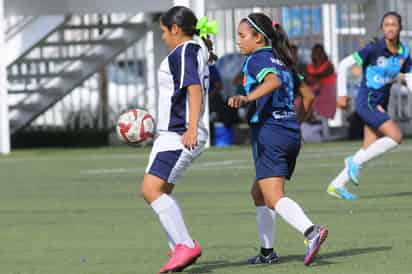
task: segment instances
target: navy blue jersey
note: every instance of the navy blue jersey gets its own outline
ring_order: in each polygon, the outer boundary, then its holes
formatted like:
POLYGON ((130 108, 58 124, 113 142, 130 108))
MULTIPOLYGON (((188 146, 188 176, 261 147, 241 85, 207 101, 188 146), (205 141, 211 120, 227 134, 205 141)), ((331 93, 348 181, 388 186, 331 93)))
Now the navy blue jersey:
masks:
POLYGON ((265 47, 257 50, 247 57, 244 63, 242 70, 244 77, 244 88, 247 95, 251 92, 260 84, 261 84, 268 73, 274 73, 281 82, 281 86, 272 92, 260 98, 250 105, 249 123, 281 123, 283 126, 297 129, 299 127, 294 110, 294 95, 297 89, 301 85, 301 80, 298 74, 283 64, 281 60, 275 56, 271 47, 265 47))
POLYGON ((379 104, 386 108, 389 101, 389 92, 392 84, 400 73, 410 73, 412 66, 412 61, 410 57, 410 51, 408 47, 401 43, 400 44, 397 53, 394 54, 389 51, 386 45, 385 39, 381 39, 377 41, 370 43, 363 48, 353 54, 353 56, 358 64, 362 66, 363 70, 363 75, 360 87, 360 92, 363 93, 358 100, 365 100, 362 98, 366 98, 368 104, 372 105, 379 104))
MULTIPOLYGON (((209 88, 209 69, 207 63, 208 54, 206 50, 202 48, 200 44, 193 40, 189 40, 179 45, 166 56, 160 65, 158 72, 158 82, 159 88, 158 99, 158 111, 157 130, 175 132, 182 135, 187 129, 189 120, 189 102, 187 94, 188 87, 192 85, 199 85, 203 88, 202 102, 205 102, 209 88)), ((205 104, 202 103, 201 110, 198 126, 199 138, 204 140, 207 136, 207 128, 204 124, 203 117, 205 114, 205 104)))
POLYGON ((222 80, 219 72, 216 66, 217 65, 209 65, 209 91, 213 91, 215 87, 215 83, 222 82, 222 80))

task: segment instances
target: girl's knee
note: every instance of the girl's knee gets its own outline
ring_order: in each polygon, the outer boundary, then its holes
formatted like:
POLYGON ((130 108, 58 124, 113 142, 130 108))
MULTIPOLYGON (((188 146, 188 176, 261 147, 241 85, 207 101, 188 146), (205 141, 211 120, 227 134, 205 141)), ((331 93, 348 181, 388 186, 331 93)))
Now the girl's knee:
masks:
POLYGON ((257 187, 252 187, 250 194, 254 202, 254 204, 256 207, 259 206, 264 206, 265 204, 265 202, 262 195, 258 189, 255 188, 257 187))
POLYGON ((146 184, 143 181, 140 188, 140 196, 145 199, 150 195, 151 191, 150 187, 146 184))
POLYGON ((143 182, 140 189, 140 196, 149 203, 150 203, 157 198, 156 197, 161 195, 160 191, 159 191, 151 184, 144 181, 143 182))
POLYGON ((279 194, 279 195, 274 196, 269 199, 265 199, 265 202, 266 206, 272 209, 275 209, 276 205, 278 202, 283 196, 283 194, 279 194))
POLYGON ((401 132, 399 131, 395 132, 394 133, 387 136, 385 137, 388 137, 398 144, 401 144, 403 137, 401 132))
POLYGON ((394 140, 399 144, 401 144, 403 140, 403 136, 401 132, 399 132, 394 140))

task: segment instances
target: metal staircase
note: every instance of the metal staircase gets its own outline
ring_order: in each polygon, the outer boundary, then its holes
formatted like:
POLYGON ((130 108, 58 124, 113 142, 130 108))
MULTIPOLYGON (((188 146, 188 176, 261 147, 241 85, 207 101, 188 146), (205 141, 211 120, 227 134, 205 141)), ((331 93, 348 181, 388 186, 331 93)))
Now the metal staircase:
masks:
POLYGON ((147 26, 134 16, 123 16, 116 18, 109 16, 104 17, 98 15, 94 17, 76 16, 66 17, 63 23, 58 26, 30 49, 8 66, 10 126, 11 135, 25 127, 77 87, 102 67, 112 61, 115 57, 144 36, 147 31, 147 26))

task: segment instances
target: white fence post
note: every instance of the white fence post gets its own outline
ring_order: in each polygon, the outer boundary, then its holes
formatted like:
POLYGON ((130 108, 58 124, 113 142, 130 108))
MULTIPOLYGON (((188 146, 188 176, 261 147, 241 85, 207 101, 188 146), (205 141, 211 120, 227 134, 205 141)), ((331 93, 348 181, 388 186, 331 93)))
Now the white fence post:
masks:
MULTIPOLYGON (((8 154, 10 151, 10 134, 9 123, 8 102, 7 79, 7 73, 6 66, 5 62, 0 62, 0 154, 8 154)), ((4 6, 4 0, 0 0, 0 52, 6 53, 5 38, 5 29, 4 6)))

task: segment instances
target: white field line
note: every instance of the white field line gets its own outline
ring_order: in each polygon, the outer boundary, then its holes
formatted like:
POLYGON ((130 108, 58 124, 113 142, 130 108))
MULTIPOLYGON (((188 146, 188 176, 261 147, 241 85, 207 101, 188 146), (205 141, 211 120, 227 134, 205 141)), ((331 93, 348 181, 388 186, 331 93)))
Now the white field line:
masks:
MULTIPOLYGON (((229 160, 227 161, 214 161, 202 163, 194 163, 193 166, 189 167, 189 171, 194 170, 218 170, 225 169, 228 167, 238 169, 239 167, 244 168, 252 168, 252 165, 246 165, 238 166, 238 164, 250 162, 247 160, 229 160)), ((116 174, 129 173, 144 172, 146 168, 112 168, 108 169, 89 169, 80 171, 83 174, 116 174)))
MULTIPOLYGON (((15 163, 29 161, 37 161, 35 162, 43 161, 47 162, 52 161, 80 161, 103 160, 107 160, 109 161, 119 159, 119 160, 126 159, 147 159, 149 154, 148 152, 132 154, 129 153, 125 154, 118 153, 105 155, 98 154, 84 155, 76 157, 75 155, 65 156, 58 155, 54 156, 46 155, 39 155, 27 157, 17 158, 11 156, 0 157, 0 164, 7 163, 15 163)), ((338 156, 347 156, 355 153, 355 150, 351 151, 347 149, 333 148, 319 148, 315 150, 313 148, 307 149, 303 148, 298 159, 308 159, 338 156)), ((250 155, 249 157, 251 160, 251 153, 250 148, 233 151, 205 151, 205 155, 217 155, 221 154, 225 156, 235 154, 242 154, 246 153, 250 155)), ((412 151, 412 145, 402 145, 390 153, 403 153, 412 151)))
MULTIPOLYGON (((204 163, 194 164, 190 168, 189 166, 188 172, 195 171, 200 171, 204 170, 209 171, 228 171, 253 170, 254 168, 253 163, 247 160, 231 160, 227 161, 213 161, 204 163)), ((137 173, 141 173, 145 171, 145 168, 110 168, 108 169, 93 169, 81 170, 81 174, 91 175, 108 174, 116 174, 137 173)), ((314 162, 309 164, 305 163, 305 168, 319 168, 344 167, 343 163, 318 162, 314 162)), ((392 162, 384 162, 383 161, 379 162, 371 163, 366 166, 370 167, 401 167, 401 166, 392 162)), ((403 168, 408 169, 412 169, 412 166, 408 165, 406 166, 402 165, 403 168)), ((297 164, 299 167, 299 160, 297 164)))

